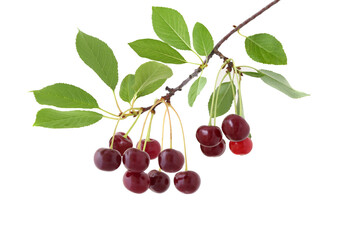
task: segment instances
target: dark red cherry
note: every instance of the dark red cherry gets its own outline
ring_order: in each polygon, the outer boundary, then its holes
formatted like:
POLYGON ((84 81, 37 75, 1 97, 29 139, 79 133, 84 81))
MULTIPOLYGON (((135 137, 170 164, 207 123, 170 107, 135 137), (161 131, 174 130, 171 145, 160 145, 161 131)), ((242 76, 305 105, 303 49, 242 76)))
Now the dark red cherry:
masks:
POLYGON ((198 128, 196 133, 196 137, 199 143, 202 145, 209 147, 218 145, 221 142, 222 138, 222 133, 220 128, 216 126, 207 126, 203 125, 198 128))
POLYGON ((169 188, 170 184, 170 179, 168 175, 163 172, 157 171, 158 170, 153 170, 148 173, 150 180, 150 184, 149 188, 153 191, 157 193, 162 193, 166 191, 169 188))
POLYGON ((148 154, 145 152, 135 148, 130 148, 125 151, 125 152, 123 156, 123 161, 124 165, 129 171, 136 172, 141 172, 145 171, 148 167, 150 162, 150 158, 148 154))
POLYGON ((250 138, 246 138, 245 140, 238 142, 234 142, 230 141, 229 146, 230 150, 235 154, 240 155, 245 155, 251 152, 253 145, 252 141, 250 138))
MULTIPOLYGON (((151 160, 157 158, 161 150, 161 147, 158 141, 150 138, 147 142, 146 144, 145 151, 146 152, 149 154, 151 160)), ((145 139, 143 139, 142 141, 141 139, 140 149, 143 150, 145 139)), ((138 146, 138 142, 137 145, 135 146, 138 146)))
POLYGON ((145 192, 149 188, 150 180, 149 176, 145 172, 141 172, 137 173, 129 171, 126 171, 123 177, 123 183, 126 188, 130 191, 136 193, 141 193, 145 192))
MULTIPOLYGON (((121 154, 122 155, 123 155, 125 151, 129 148, 133 147, 133 145, 132 141, 128 135, 127 138, 124 137, 125 133, 121 132, 117 132, 115 135, 113 149, 114 149, 118 150, 121 154)), ((112 136, 109 141, 109 146, 111 146, 112 140, 112 136)))
POLYGON ((230 114, 223 120, 222 125, 222 130, 226 137, 230 140, 236 142, 241 141, 248 137, 248 136, 250 132, 250 128, 248 124, 245 119, 238 115, 234 114, 230 114))
POLYGON ((212 147, 208 147, 206 146, 200 145, 201 150, 203 153, 205 155, 209 157, 216 157, 220 156, 224 153, 226 148, 226 144, 224 140, 223 140, 217 145, 212 147))
POLYGON ((166 149, 159 153, 158 160, 160 168, 166 172, 174 173, 175 172, 180 171, 184 164, 184 157, 182 153, 181 152, 174 149, 166 149))
POLYGON ((196 192, 198 189, 201 183, 201 181, 200 177, 196 172, 192 171, 185 171, 183 172, 179 172, 175 175, 174 180, 175 187, 181 192, 186 194, 190 194, 196 192))
POLYGON ((116 150, 108 148, 100 148, 95 152, 94 157, 94 162, 97 168, 101 170, 107 171, 111 171, 115 170, 120 166, 121 162, 121 157, 120 153, 116 150))

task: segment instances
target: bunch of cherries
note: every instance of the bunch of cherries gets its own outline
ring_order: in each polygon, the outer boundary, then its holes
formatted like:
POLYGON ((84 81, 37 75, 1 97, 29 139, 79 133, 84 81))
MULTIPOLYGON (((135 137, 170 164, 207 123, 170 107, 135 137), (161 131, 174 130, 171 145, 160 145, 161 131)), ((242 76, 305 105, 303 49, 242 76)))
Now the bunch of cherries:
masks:
POLYGON ((114 141, 111 136, 109 143, 110 147, 113 140, 113 148, 101 148, 96 151, 94 157, 94 163, 100 170, 109 171, 117 170, 122 162, 127 170, 123 177, 124 186, 130 191, 136 193, 143 193, 149 189, 157 193, 163 193, 170 187, 170 177, 164 172, 173 173, 177 172, 174 178, 174 185, 181 193, 191 194, 198 190, 201 182, 199 175, 193 171, 180 171, 184 164, 184 156, 181 152, 171 148, 165 149, 161 151, 161 147, 158 141, 151 138, 145 141, 144 139, 136 145, 138 148, 133 148, 133 143, 129 136, 122 132, 117 132, 114 136, 114 141), (156 159, 157 157, 161 171, 153 170, 146 174, 145 171, 148 167, 151 159, 156 159), (145 149, 143 151, 139 149, 145 149))
POLYGON ((223 120, 222 125, 222 131, 219 127, 215 126, 209 126, 205 125, 201 126, 197 129, 196 136, 197 139, 200 144, 200 148, 204 155, 211 157, 216 157, 220 156, 225 152, 226 146, 225 140, 223 138, 222 133, 230 140, 229 145, 230 150, 235 154, 240 155, 244 155, 249 153, 252 149, 252 142, 250 137, 249 139, 250 129, 248 124, 244 118, 238 115, 234 114, 230 114, 223 120))

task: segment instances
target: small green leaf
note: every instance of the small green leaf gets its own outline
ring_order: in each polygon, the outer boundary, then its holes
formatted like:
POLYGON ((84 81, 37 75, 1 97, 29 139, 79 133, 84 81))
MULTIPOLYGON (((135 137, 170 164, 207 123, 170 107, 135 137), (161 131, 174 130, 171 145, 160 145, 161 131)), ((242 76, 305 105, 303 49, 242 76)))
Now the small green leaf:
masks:
POLYGON ((113 90, 115 89, 118 82, 118 64, 112 50, 108 46, 107 44, 97 38, 91 36, 79 31, 76 38, 76 45, 77 51, 80 57, 89 67, 93 69, 102 80, 113 90))
POLYGON ((191 50, 190 37, 186 23, 183 17, 179 12, 175 10, 170 8, 160 7, 152 7, 152 22, 154 30, 158 37, 165 42, 178 49, 185 50, 191 50))
POLYGON ((264 75, 261 78, 265 83, 274 88, 282 92, 292 98, 299 98, 307 96, 309 96, 309 94, 302 92, 297 91, 292 88, 288 82, 282 75, 275 73, 271 71, 261 69, 261 70, 258 71, 264 75))
POLYGON ((77 128, 81 127, 88 126, 97 122, 102 119, 102 115, 98 113, 90 111, 83 111, 79 110, 71 111, 59 111, 47 108, 38 111, 34 125, 35 126, 50 128, 77 128))
POLYGON ((206 27, 202 24, 198 22, 194 25, 193 32, 193 44, 194 48, 199 55, 204 56, 208 56, 211 52, 213 50, 214 44, 213 39, 210 33, 206 27))
POLYGON ((257 78, 260 78, 264 75, 262 73, 258 72, 240 72, 242 73, 249 76, 257 78))
POLYGON ((131 74, 129 74, 123 79, 120 88, 120 98, 124 101, 130 103, 132 100, 134 96, 135 92, 133 88, 133 86, 135 82, 135 75, 131 74))
POLYGON ((135 92, 136 98, 138 98, 149 94, 153 92, 159 88, 164 84, 166 80, 172 76, 172 70, 167 66, 163 64, 156 62, 148 62, 143 64, 136 70, 135 77, 135 83, 133 87, 135 92))
POLYGON ((283 65, 287 65, 287 58, 281 43, 273 36, 268 34, 263 33, 261 34, 257 34, 247 37, 245 41, 245 45, 246 51, 250 58, 251 58, 255 61, 266 64, 283 65))
POLYGON ((129 43, 130 47, 141 57, 147 58, 153 60, 159 61, 164 63, 181 64, 185 63, 187 62, 180 53, 166 43, 163 42, 158 40, 150 39, 142 39, 129 43))
POLYGON ((46 87, 40 90, 33 91, 36 101, 40 104, 45 105, 49 105, 58 107, 63 108, 97 108, 99 107, 97 102, 90 94, 83 90, 75 86, 68 84, 60 83, 59 83, 46 87))
POLYGON ((205 77, 200 77, 194 82, 190 88, 188 95, 188 104, 192 107, 196 98, 200 93, 206 84, 207 81, 205 77))
POLYGON ((210 97, 208 104, 209 116, 211 114, 211 117, 215 117, 215 110, 216 112, 216 117, 220 116, 226 113, 230 110, 233 100, 233 93, 232 88, 236 86, 230 82, 225 82, 220 85, 220 86, 216 88, 215 94, 218 94, 218 99, 217 104, 215 104, 216 98, 215 96, 214 105, 214 109, 212 113, 212 115, 211 113, 211 109, 213 94, 210 97), (219 88, 220 88, 219 94, 217 93, 219 88))

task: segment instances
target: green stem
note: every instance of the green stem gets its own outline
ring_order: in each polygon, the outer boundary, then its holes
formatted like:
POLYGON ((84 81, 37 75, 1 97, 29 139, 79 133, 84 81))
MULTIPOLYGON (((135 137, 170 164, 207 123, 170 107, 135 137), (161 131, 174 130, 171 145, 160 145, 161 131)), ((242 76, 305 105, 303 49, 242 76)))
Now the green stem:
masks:
MULTIPOLYGON (((230 75, 230 73, 227 73, 222 79, 219 84, 218 90, 216 92, 215 108, 214 115, 214 125, 216 126, 217 106, 218 98, 220 90, 221 87, 220 87, 223 82, 228 75, 230 75)), ((214 94, 213 96, 215 97, 214 94)))
POLYGON ((114 114, 99 107, 98 109, 110 115, 117 117, 120 117, 118 115, 114 114))
POLYGON ((176 113, 174 114, 176 114, 180 124, 182 132, 183 138, 184 150, 185 166, 185 171, 188 171, 188 166, 187 155, 186 148, 185 135, 184 130, 181 119, 179 115, 172 105, 170 104, 167 105, 176 113))
POLYGON ((116 132, 118 125, 121 119, 119 118, 116 124, 113 134, 111 143, 110 148, 111 149, 113 149, 113 146, 116 132))
POLYGON ((216 80, 215 81, 213 93, 212 95, 213 95, 210 111, 210 115, 209 124, 207 125, 211 126, 212 125, 212 121, 210 120, 212 120, 213 110, 215 98, 215 94, 216 90, 217 82, 218 81, 221 70, 223 69, 226 64, 228 64, 229 60, 229 59, 225 61, 220 68, 217 74, 216 80))
POLYGON ((243 67, 252 69, 258 72, 259 72, 259 70, 253 67, 244 65, 245 66, 239 66, 237 67, 243 68, 243 67))
POLYGON ((139 118, 141 115, 141 111, 139 111, 137 116, 135 120, 129 129, 123 137, 126 138, 127 138, 128 135, 131 131, 137 122, 139 118))
POLYGON ((119 120, 121 118, 115 118, 103 115, 103 117, 114 120, 119 120))
POLYGON ((120 108, 119 103, 118 103, 116 95, 114 89, 113 92, 112 90, 113 94, 117 107, 120 113, 121 112, 122 112, 120 108))
POLYGON ((235 113, 237 113, 236 102, 236 89, 233 87, 235 86, 234 81, 234 77, 235 73, 234 71, 232 78, 230 73, 229 75, 231 83, 233 97, 234 107, 235 109, 235 113))
POLYGON ((152 111, 151 114, 149 125, 148 128, 147 135, 144 142, 143 151, 145 151, 146 145, 150 138, 151 127, 154 115, 154 114, 152 111))
POLYGON ((191 50, 200 60, 201 64, 200 65, 204 64, 203 63, 203 61, 200 55, 192 49, 191 50))

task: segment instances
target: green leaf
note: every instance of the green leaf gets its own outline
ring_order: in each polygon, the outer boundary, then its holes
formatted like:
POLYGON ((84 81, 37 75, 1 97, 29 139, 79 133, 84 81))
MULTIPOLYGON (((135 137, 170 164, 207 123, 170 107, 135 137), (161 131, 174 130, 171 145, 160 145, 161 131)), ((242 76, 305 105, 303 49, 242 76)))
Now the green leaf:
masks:
POLYGON ((166 80, 172 76, 172 70, 167 66, 163 64, 156 62, 148 62, 141 65, 136 71, 135 75, 135 79, 134 89, 136 97, 137 98, 147 95, 153 92, 159 88, 164 84, 166 80))
POLYGON ((191 50, 190 37, 186 23, 183 17, 179 12, 175 10, 170 8, 158 7, 152 7, 152 22, 154 30, 158 37, 165 42, 178 49, 185 50, 191 50))
POLYGON ((257 78, 259 78, 263 76, 263 74, 259 72, 240 72, 242 73, 249 76, 257 78))
POLYGON ((120 98, 124 101, 130 103, 132 100, 134 96, 135 92, 133 88, 133 86, 135 82, 135 75, 131 74, 129 74, 123 79, 120 88, 120 98))
POLYGON ((283 65, 287 65, 287 58, 281 43, 273 36, 268 34, 263 33, 261 34, 257 34, 247 37, 245 41, 245 45, 246 51, 250 58, 251 58, 255 61, 266 64, 283 65))
POLYGON ((188 104, 192 107, 196 98, 200 93, 206 84, 207 81, 205 77, 200 77, 194 82, 190 88, 188 95, 188 104))
POLYGON ((59 83, 46 87, 40 90, 33 91, 36 101, 40 104, 45 105, 49 105, 58 107, 63 108, 97 108, 99 107, 97 102, 90 94, 83 90, 75 86, 68 84, 60 83, 59 83))
POLYGON ((282 75, 275 73, 271 71, 261 69, 261 70, 258 71, 264 75, 261 78, 265 83, 278 90, 282 92, 292 98, 299 98, 307 96, 309 96, 309 94, 302 92, 297 91, 292 88, 288 82, 282 75))
POLYGON ((153 60, 159 61, 164 63, 181 64, 185 63, 187 62, 180 53, 166 43, 163 42, 158 40, 150 39, 142 39, 129 43, 130 47, 141 57, 147 58, 153 60))
POLYGON ((220 116, 226 113, 230 110, 233 100, 233 93, 232 88, 235 88, 234 84, 230 82, 224 82, 226 83, 222 83, 218 88, 217 86, 215 93, 218 94, 219 87, 220 89, 217 104, 215 104, 216 99, 215 97, 214 104, 214 109, 212 113, 211 113, 211 109, 213 94, 210 97, 208 105, 209 115, 211 114, 211 117, 215 117, 215 108, 216 110, 216 117, 220 116))
POLYGON ((113 90, 115 89, 118 82, 118 64, 113 52, 106 43, 96 38, 79 31, 76 38, 76 45, 77 51, 80 57, 89 67, 93 69, 102 80, 113 90))
POLYGON ((47 108, 38 111, 34 125, 35 126, 39 126, 49 128, 77 128, 81 127, 88 126, 97 122, 102 119, 102 115, 98 113, 90 111, 83 111, 79 110, 71 111, 59 111, 47 108))
POLYGON ((211 52, 213 50, 214 44, 213 39, 210 33, 206 27, 202 24, 198 22, 194 25, 193 32, 193 44, 194 48, 199 55, 204 56, 208 56, 211 52))

